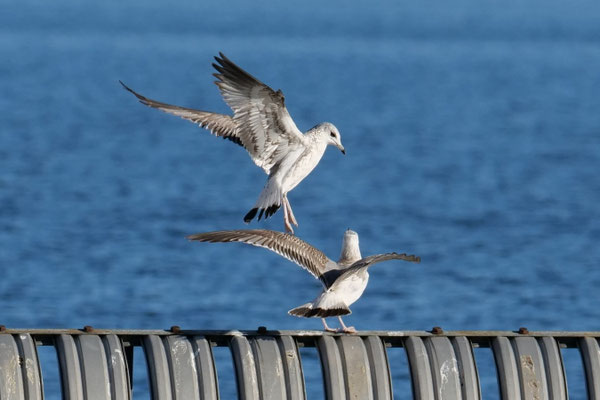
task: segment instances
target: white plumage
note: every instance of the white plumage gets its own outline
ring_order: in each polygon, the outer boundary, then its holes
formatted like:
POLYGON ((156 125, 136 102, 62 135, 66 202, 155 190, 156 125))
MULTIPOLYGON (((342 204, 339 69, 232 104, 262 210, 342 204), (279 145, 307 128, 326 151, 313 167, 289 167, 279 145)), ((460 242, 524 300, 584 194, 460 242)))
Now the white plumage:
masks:
POLYGON ((304 134, 297 128, 285 106, 283 93, 279 90, 275 91, 246 72, 220 53, 220 57, 215 57, 218 64, 212 64, 218 72, 214 75, 217 79, 216 83, 223 98, 233 111, 233 116, 214 113, 171 105, 147 98, 137 93, 121 82, 124 87, 138 98, 142 104, 170 113, 191 121, 209 130, 213 134, 230 140, 244 147, 256 165, 262 168, 269 177, 253 208, 244 216, 244 221, 248 223, 258 214, 258 218, 272 216, 283 204, 284 214, 284 224, 287 231, 293 233, 292 224, 298 226, 286 194, 293 189, 316 167, 323 155, 328 144, 335 146, 345 153, 339 132, 333 124, 325 122, 317 125, 304 134))
POLYGON ((268 249, 294 262, 309 272, 323 283, 323 290, 314 300, 289 311, 291 315, 302 317, 321 317, 326 331, 333 331, 325 322, 326 317, 337 316, 342 326, 342 332, 355 332, 354 327, 347 327, 340 317, 351 313, 349 306, 358 300, 366 288, 369 279, 368 268, 378 262, 395 259, 416 262, 420 262, 420 258, 412 255, 393 253, 385 253, 362 258, 360 251, 358 235, 355 231, 347 230, 344 234, 340 259, 336 262, 330 259, 322 252, 301 239, 289 234, 267 230, 233 230, 202 233, 188 236, 188 239, 204 242, 240 242, 268 249))

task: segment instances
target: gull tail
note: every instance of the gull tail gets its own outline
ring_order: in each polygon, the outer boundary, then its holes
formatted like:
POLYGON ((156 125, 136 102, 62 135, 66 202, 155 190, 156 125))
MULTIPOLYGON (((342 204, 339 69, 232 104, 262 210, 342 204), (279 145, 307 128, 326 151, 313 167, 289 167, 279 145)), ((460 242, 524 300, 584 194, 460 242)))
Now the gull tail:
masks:
POLYGON ((265 208, 260 208, 260 209, 256 207, 252 208, 244 217, 244 222, 247 223, 251 222, 255 217, 259 210, 260 210, 260 212, 258 216, 258 220, 260 220, 264 213, 265 219, 269 217, 274 214, 280 208, 280 204, 272 204, 272 205, 265 208))
POLYGON ((265 219, 275 214, 282 204, 282 195, 281 188, 277 181, 274 179, 269 178, 258 199, 255 205, 244 217, 244 222, 248 223, 254 219, 258 212, 258 220, 260 220, 264 214, 265 219))
POLYGON ((351 310, 343 303, 336 304, 331 307, 324 308, 322 307, 314 307, 313 303, 307 303, 295 308, 288 311, 288 314, 299 317, 303 317, 307 318, 314 317, 326 318, 327 317, 348 315, 351 314, 351 310))

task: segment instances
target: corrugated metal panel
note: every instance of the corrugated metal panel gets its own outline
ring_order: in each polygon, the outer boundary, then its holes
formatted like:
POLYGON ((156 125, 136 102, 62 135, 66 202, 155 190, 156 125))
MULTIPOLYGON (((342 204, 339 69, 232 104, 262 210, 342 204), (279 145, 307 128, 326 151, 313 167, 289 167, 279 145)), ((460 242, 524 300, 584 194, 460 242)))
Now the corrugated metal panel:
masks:
POLYGON ((405 337, 388 333, 380 337, 375 335, 335 335, 317 332, 291 332, 271 331, 258 335, 254 330, 243 336, 238 330, 221 334, 211 333, 209 337, 195 335, 138 331, 120 336, 109 330, 68 331, 64 330, 25 332, 0 328, 0 399, 42 399, 43 386, 36 345, 54 345, 57 353, 64 399, 107 399, 118 400, 131 398, 130 377, 131 359, 125 354, 131 354, 134 346, 143 345, 146 356, 153 399, 218 399, 218 383, 211 345, 231 346, 240 399, 302 399, 306 397, 301 363, 297 343, 318 348, 321 361, 327 399, 392 399, 390 372, 383 340, 391 346, 403 346, 408 354, 414 399, 443 399, 480 400, 479 382, 471 341, 486 346, 490 343, 495 357, 502 399, 567 399, 567 387, 560 346, 578 347, 582 355, 590 399, 600 399, 600 333, 588 332, 579 336, 563 331, 555 337, 544 334, 505 332, 506 336, 491 336, 489 331, 466 336, 444 332, 405 337))
POLYGON ((554 400, 568 400, 568 396, 563 362, 561 353, 557 341, 551 337, 545 337, 538 339, 538 341, 543 358, 546 376, 548 383, 549 399, 554 400))
POLYGON ((214 359, 210 344, 207 339, 201 336, 194 336, 191 340, 199 388, 200 398, 204 400, 217 400, 219 397, 218 382, 214 359))
POLYGON ((18 347, 12 335, 0 335, 0 399, 4 399, 25 400, 24 386, 23 381, 22 370, 20 367, 20 356, 18 347))
POLYGON ((131 390, 129 384, 129 373, 122 344, 118 336, 114 335, 106 335, 101 338, 103 344, 107 362, 107 372, 109 377, 111 398, 113 400, 127 400, 131 398, 131 390))
POLYGON ((518 337, 511 339, 513 348, 518 365, 521 393, 523 400, 537 400, 549 398, 548 387, 543 359, 537 340, 532 337, 518 337))
POLYGON ((107 361, 102 342, 99 336, 95 335, 83 335, 75 338, 75 342, 77 349, 80 363, 81 373, 83 380, 83 387, 84 395, 86 400, 101 400, 110 398, 110 381, 108 375, 107 361))
POLYGON ((35 343, 30 334, 19 334, 14 336, 16 342, 21 356, 21 371, 23 379, 25 398, 29 400, 41 400, 43 397, 43 388, 42 379, 37 350, 35 343))
POLYGON ((163 338, 163 344, 166 350, 166 356, 169 367, 172 393, 173 399, 178 400, 199 400, 199 385, 197 377, 196 366, 192 346, 189 340, 184 336, 175 335, 163 338))
POLYGON ((415 400, 430 400, 435 399, 435 394, 430 366, 429 356, 422 339, 419 337, 408 337, 404 343, 410 367, 412 382, 413 395, 415 400))
POLYGON ((172 395, 171 379, 166 351, 161 338, 155 335, 148 335, 143 338, 143 346, 146 359, 152 397, 155 400, 172 400, 172 395))
POLYGON ((358 336, 346 336, 344 335, 336 338, 341 358, 347 399, 360 399, 369 400, 373 398, 371 375, 367 352, 363 340, 358 336))
POLYGON ((340 353, 336 342, 334 338, 330 336, 321 336, 317 341, 317 346, 321 362, 323 373, 324 383, 326 398, 329 400, 346 400, 344 373, 340 353))
POLYGON ((83 383, 77 347, 73 336, 62 334, 55 338, 55 343, 61 375, 61 382, 63 397, 64 400, 79 400, 84 398, 83 383))
POLYGON ((236 374, 239 400, 259 400, 260 396, 259 390, 258 379, 254 357, 251 346, 247 338, 240 336, 234 336, 231 340, 230 346, 232 353, 236 374))
POLYGON ((521 400, 521 395, 519 377, 516 361, 512 346, 508 338, 504 337, 497 337, 492 340, 492 347, 497 368, 501 395, 503 400, 521 400))
POLYGON ((254 356, 261 399, 268 400, 276 400, 285 399, 286 395, 286 385, 283 364, 278 344, 275 338, 266 336, 253 338, 250 342, 254 356))
POLYGON ((587 337, 579 340, 579 346, 583 361, 586 375, 586 380, 588 395, 589 399, 597 400, 600 399, 600 349, 597 339, 587 337))
POLYGON ((277 339, 282 357, 286 386, 287 400, 302 400, 306 398, 304 380, 300 356, 298 350, 296 343, 293 337, 287 336, 282 336, 277 339))
POLYGON ((458 364, 463 397, 463 400, 481 400, 481 394, 477 369, 474 357, 472 345, 467 337, 454 337, 450 339, 454 349, 458 364))
POLYGON ((385 347, 381 339, 376 336, 369 336, 364 338, 364 342, 368 357, 371 374, 371 379, 374 398, 382 400, 388 399, 392 400, 393 396, 391 380, 391 376, 387 354, 385 347))
POLYGON ((457 360, 451 343, 449 339, 445 337, 431 337, 424 340, 425 347, 428 353, 436 399, 439 400, 458 400, 462 399, 461 386, 457 360))

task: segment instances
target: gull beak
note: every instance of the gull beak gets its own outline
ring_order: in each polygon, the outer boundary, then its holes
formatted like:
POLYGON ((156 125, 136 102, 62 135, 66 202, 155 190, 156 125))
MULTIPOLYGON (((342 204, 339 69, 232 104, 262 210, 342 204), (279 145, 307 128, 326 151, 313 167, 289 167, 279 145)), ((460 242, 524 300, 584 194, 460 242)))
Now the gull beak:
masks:
POLYGON ((337 147, 339 148, 342 153, 343 154, 345 155, 346 154, 345 149, 340 143, 337 147))

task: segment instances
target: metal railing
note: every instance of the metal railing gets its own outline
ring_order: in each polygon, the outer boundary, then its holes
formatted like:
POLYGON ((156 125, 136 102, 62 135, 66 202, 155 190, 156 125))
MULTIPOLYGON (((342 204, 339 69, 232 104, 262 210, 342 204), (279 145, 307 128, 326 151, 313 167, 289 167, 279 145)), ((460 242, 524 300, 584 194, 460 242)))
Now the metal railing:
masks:
MULTIPOLYGON (((412 398, 417 399, 481 399, 480 379, 473 348, 490 347, 494 357, 501 399, 569 399, 561 348, 577 348, 581 355, 588 399, 600 399, 600 332, 529 332, 523 328, 519 331, 457 331, 445 332, 439 328, 428 331, 366 331, 355 334, 334 334, 317 331, 276 331, 260 328, 256 331, 206 331, 184 330, 174 327, 169 330, 104 330, 87 327, 82 330, 13 330, 0 327, 0 399, 44 399, 43 381, 37 346, 54 346, 57 355, 63 399, 131 399, 132 387, 133 351, 135 347, 143 347, 152 399, 219 399, 219 385, 212 347, 227 346, 231 350, 239 399, 306 399, 306 392, 300 347, 315 347, 319 355, 326 399, 394 399, 388 355, 388 348, 400 347, 405 350, 411 377, 412 398)), ((403 393, 403 397, 410 397, 411 393, 403 393)))

